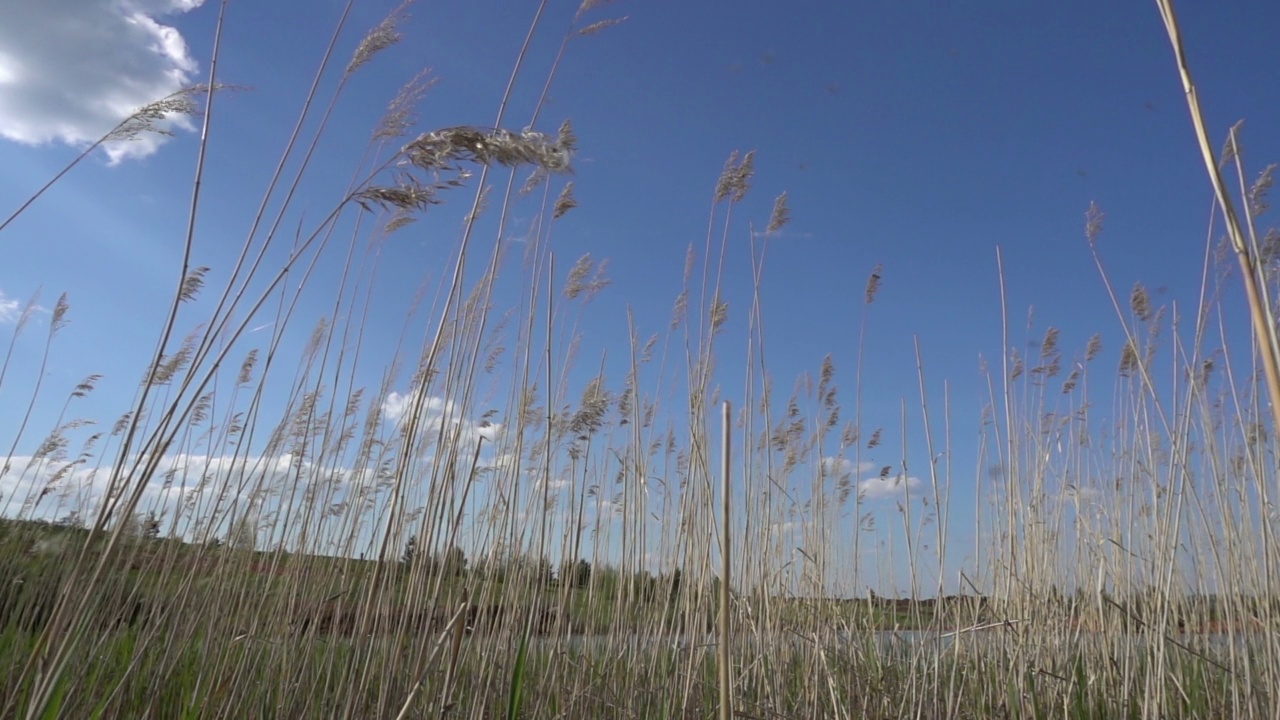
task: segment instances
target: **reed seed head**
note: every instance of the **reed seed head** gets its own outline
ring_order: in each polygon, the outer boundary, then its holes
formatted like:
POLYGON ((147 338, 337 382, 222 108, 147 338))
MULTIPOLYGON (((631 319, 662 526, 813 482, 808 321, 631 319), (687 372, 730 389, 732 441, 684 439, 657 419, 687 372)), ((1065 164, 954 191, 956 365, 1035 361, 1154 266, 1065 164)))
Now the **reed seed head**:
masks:
POLYGON ((388 221, 384 229, 384 234, 389 235, 416 221, 416 218, 412 216, 408 210, 398 209, 396 215, 388 221))
POLYGON ((399 42, 403 37, 398 28, 407 15, 407 8, 414 0, 406 0, 396 8, 376 26, 367 33, 358 46, 344 73, 349 76, 373 59, 377 54, 399 42))
MULTIPOLYGON (((204 84, 194 84, 182 88, 169 95, 140 107, 118 125, 103 138, 103 142, 131 141, 148 132, 166 136, 173 136, 174 132, 157 124, 175 115, 193 117, 199 114, 200 106, 197 99, 209 93, 211 86, 204 84)), ((213 91, 245 89, 239 86, 220 83, 215 83, 212 87, 213 91)))
POLYGON ((677 330, 681 324, 687 311, 688 295, 688 291, 682 291, 678 296, 674 304, 670 326, 671 331, 677 330))
POLYGON ((572 300, 583 297, 588 300, 592 298, 600 291, 612 283, 605 275, 609 260, 602 260, 599 264, 595 264, 591 255, 587 253, 580 257, 571 269, 567 279, 564 294, 567 299, 572 300))
POLYGON ((787 203, 788 197, 787 193, 783 192, 775 199, 769 223, 767 227, 767 232, 772 233, 776 232, 786 225, 790 220, 790 211, 787 203))
POLYGON ((457 177, 424 185, 416 178, 407 174, 401 174, 396 177, 394 185, 368 187, 353 194, 351 199, 367 211, 371 211, 373 206, 378 206, 385 210, 394 210, 402 212, 422 211, 433 205, 438 205, 444 202, 438 195, 445 190, 461 187, 470 176, 470 172, 460 171, 457 177))
POLYGON ((553 219, 559 219, 570 210, 578 206, 576 199, 573 193, 574 185, 572 181, 565 185, 555 203, 553 210, 553 219))
POLYGON ((1090 337, 1087 345, 1085 357, 1086 362, 1093 360, 1101 350, 1102 346, 1101 341, 1100 334, 1096 333, 1090 337))
POLYGON ((872 304, 880 288, 882 279, 882 264, 877 264, 868 278, 865 293, 865 304, 872 304))
POLYGON ((243 361, 238 374, 237 385, 246 386, 252 382, 252 372, 257 362, 258 356, 258 348, 251 348, 243 361))
POLYGON ((23 308, 16 321, 14 327, 13 336, 16 337, 21 334, 23 330, 37 311, 41 309, 38 301, 40 294, 38 289, 29 299, 23 308))
POLYGON ((517 193, 522 197, 528 195, 542 185, 550 175, 541 167, 535 167, 517 193))
POLYGON ((485 129, 468 126, 453 127, 422 134, 401 151, 408 161, 418 168, 431 171, 449 168, 461 160, 483 165, 497 164, 509 167, 533 165, 555 173, 571 172, 570 160, 573 150, 571 127, 566 122, 556 140, 540 132, 529 130, 518 133, 503 129, 485 129))
POLYGON ((1149 322, 1153 316, 1149 296, 1145 288, 1141 283, 1137 283, 1131 292, 1130 301, 1131 308, 1135 315, 1141 322, 1149 322))
POLYGON ((210 268, 202 266, 191 270, 183 280, 178 294, 180 302, 188 302, 194 300, 204 283, 204 278, 210 268))
POLYGON ((1244 120, 1239 120, 1228 130, 1227 137, 1223 144, 1219 157, 1219 168, 1225 168, 1232 163, 1238 161, 1243 149, 1238 136, 1240 130, 1244 124, 1244 120))
POLYGON ((629 19, 628 15, 622 17, 609 19, 598 21, 584 27, 578 31, 578 36, 588 36, 596 34, 608 28, 621 24, 629 19))
POLYGON ((84 398, 95 389, 96 384, 103 376, 100 374, 91 374, 76 386, 71 396, 74 398, 84 398))
POLYGON ((402 137, 416 122, 416 107, 429 89, 438 83, 439 78, 429 77, 431 69, 423 69, 405 84, 389 104, 386 112, 380 120, 373 134, 373 140, 384 140, 402 137))
POLYGON ((1128 377, 1132 375, 1139 367, 1139 355, 1133 341, 1129 341, 1124 346, 1122 350, 1118 371, 1121 376, 1128 377))
POLYGON ((1040 353, 1042 359, 1047 359, 1054 355, 1057 349, 1060 331, 1056 328, 1050 326, 1047 330, 1042 343, 1040 353))
POLYGON ((611 3, 614 0, 583 0, 576 13, 576 17, 581 17, 595 9, 611 3))
POLYGON ((733 203, 738 202, 743 199, 750 188, 750 181, 754 173, 754 159, 755 151, 749 151, 739 160, 739 152, 734 150, 727 160, 721 174, 718 179, 714 198, 714 202, 718 203, 726 199, 733 203))
POLYGON ((1077 365, 1069 375, 1067 379, 1064 382, 1061 391, 1062 394, 1066 395, 1071 393, 1077 387, 1081 372, 1079 367, 1077 365))
POLYGON ((1270 164, 1261 172, 1248 191, 1248 203, 1251 217, 1256 218, 1264 214, 1269 208, 1268 194, 1274 183, 1274 174, 1277 164, 1270 164))
POLYGON ((719 332, 727 320, 729 307, 727 302, 721 301, 718 293, 712 302, 711 313, 711 329, 713 333, 719 332))
POLYGON ((52 313, 50 329, 50 335, 54 334, 63 328, 67 323, 66 316, 69 309, 69 303, 67 294, 63 293, 59 298, 52 313))
POLYGON ((1095 203, 1091 202, 1086 214, 1086 237, 1091 247, 1094 246, 1102 231, 1105 215, 1095 203))

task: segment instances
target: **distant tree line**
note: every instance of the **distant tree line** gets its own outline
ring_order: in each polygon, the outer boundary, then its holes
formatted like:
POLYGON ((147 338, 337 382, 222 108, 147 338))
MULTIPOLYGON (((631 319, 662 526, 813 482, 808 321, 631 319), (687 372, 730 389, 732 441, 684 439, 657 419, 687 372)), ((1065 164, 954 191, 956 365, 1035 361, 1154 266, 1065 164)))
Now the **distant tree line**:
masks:
POLYGON ((399 562, 406 577, 415 570, 429 577, 441 574, 454 577, 472 576, 503 583, 522 582, 535 586, 580 589, 594 588, 596 592, 619 593, 646 602, 667 599, 674 601, 680 594, 682 582, 679 568, 669 575, 656 576, 646 570, 627 574, 613 567, 596 568, 586 559, 566 560, 557 568, 546 558, 533 557, 525 554, 496 552, 484 557, 475 558, 470 563, 462 550, 454 545, 442 553, 424 551, 418 538, 415 534, 406 541, 399 562))
POLYGON ((467 559, 463 551, 459 547, 454 546, 440 554, 424 552, 420 549, 416 536, 411 536, 406 543, 400 562, 406 573, 411 571, 416 567, 420 567, 422 572, 432 577, 442 573, 448 576, 461 577, 467 573, 467 559))

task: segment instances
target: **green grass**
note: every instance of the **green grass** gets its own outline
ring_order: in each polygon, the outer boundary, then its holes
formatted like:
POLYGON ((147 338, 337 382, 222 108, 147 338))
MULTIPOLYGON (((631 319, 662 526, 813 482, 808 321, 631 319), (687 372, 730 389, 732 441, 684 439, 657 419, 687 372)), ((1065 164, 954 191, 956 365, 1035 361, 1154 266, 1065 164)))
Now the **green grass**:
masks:
MULTIPOLYGON (((1260 509, 1278 492, 1270 385, 1247 377, 1252 362, 1210 342, 1230 321, 1209 291, 1191 329, 1170 322, 1139 283, 1122 306, 1098 247, 1101 211, 1089 208, 1084 228, 1120 324, 1104 341, 1124 349, 1114 371, 1098 366, 1098 339, 1070 352, 1049 327, 1033 354, 1009 337, 1006 307, 999 360, 989 363, 979 466, 1002 468, 999 478, 979 478, 974 518, 952 518, 949 471, 936 465, 929 493, 904 500, 882 566, 843 565, 877 539, 854 475, 829 470, 834 455, 854 463, 894 433, 863 418, 861 356, 850 373, 828 358, 788 396, 769 377, 759 284, 765 250, 789 217, 784 193, 768 218, 743 218, 755 155, 733 153, 713 183, 705 242, 690 248, 684 289, 666 328, 631 327, 631 344, 607 350, 631 369, 612 379, 577 352, 583 311, 609 284, 602 258, 557 264, 551 235, 577 203, 567 177, 578 143, 568 122, 525 133, 503 97, 493 127, 414 128, 406 123, 426 81, 411 79, 376 131, 352 188, 333 190, 331 209, 302 212, 289 188, 312 177, 305 153, 329 140, 316 119, 395 42, 398 13, 348 49, 339 33, 328 53, 353 52, 351 64, 330 63, 308 101, 264 200, 295 233, 275 235, 272 215, 255 216, 239 268, 175 268, 176 288, 136 399, 115 418, 60 420, 34 454, 44 485, 6 503, 19 516, 0 525, 0 716, 23 718, 708 718, 719 710, 726 647, 729 695, 742 718, 1273 718, 1280 684, 1280 520, 1260 509), (455 231, 428 212, 442 202, 466 213, 464 230, 434 258, 419 305, 388 310, 369 304, 381 257, 367 251, 399 233, 455 231), (719 502, 718 399, 737 395, 730 471, 742 496, 719 502), (960 599, 937 598, 957 527, 969 525, 975 540, 960 599), (846 598, 835 588, 873 585, 909 566, 918 599, 846 598), (394 351, 363 341, 362 320, 372 313, 412 318, 394 351), (77 507, 69 480, 83 464, 107 478, 107 492, 77 507), (720 271, 731 256, 757 271, 749 295, 731 297, 720 271), (519 249, 510 245, 506 218, 518 208, 544 219, 519 249), (333 317, 301 317, 293 301, 316 292, 333 317), (724 377, 716 361, 742 352, 743 377, 724 377), (285 328, 312 332, 305 348, 277 345, 285 328), (327 262, 342 270, 340 281, 317 283, 311 268, 327 262), (734 550, 726 577, 715 539, 724 530, 734 550), (64 526, 32 521, 51 511, 83 513, 64 526), (382 406, 393 390, 405 399, 403 415, 389 419, 382 406), (730 636, 715 628, 720 599, 728 599, 730 636), (184 490, 177 505, 156 501, 158 486, 184 490), (358 386, 356 368, 386 379, 380 387, 358 386), (246 331, 266 321, 274 328, 268 341, 246 331), (82 458, 66 453, 73 440, 85 442, 82 458)), ((930 457, 945 457, 953 419, 922 399, 934 396, 921 363, 918 408, 930 457)), ((99 380, 90 377, 63 398, 33 384, 28 406, 60 407, 68 419, 99 380)), ((602 8, 587 2, 562 46, 612 26, 602 8)), ((162 102, 208 124, 216 114, 194 87, 162 102)), ((883 270, 875 267, 862 294, 864 339, 883 270)), ((73 309, 64 297, 51 314, 49 351, 73 309)), ((535 115, 557 77, 539 78, 535 115)), ((1275 294, 1277 278, 1261 274, 1249 281, 1275 294)), ((181 239, 188 258, 199 243, 191 233, 181 239)))

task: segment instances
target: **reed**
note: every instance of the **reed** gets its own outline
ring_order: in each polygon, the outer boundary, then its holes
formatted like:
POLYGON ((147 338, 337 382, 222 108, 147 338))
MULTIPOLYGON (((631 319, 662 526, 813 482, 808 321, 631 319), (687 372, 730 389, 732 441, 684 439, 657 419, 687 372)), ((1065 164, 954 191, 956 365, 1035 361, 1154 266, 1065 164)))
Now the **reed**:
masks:
MULTIPOLYGON (((766 263, 791 215, 786 192, 775 198, 769 218, 741 218, 755 176, 755 153, 733 152, 717 176, 709 171, 706 236, 689 247, 669 326, 649 330, 627 313, 628 343, 597 355, 584 338, 583 311, 610 289, 608 262, 590 255, 558 264, 551 240, 579 205, 570 176, 578 145, 570 122, 542 122, 547 93, 581 42, 625 20, 586 0, 526 117, 510 117, 529 42, 545 30, 538 4, 492 126, 416 127, 415 109, 435 80, 425 72, 408 80, 364 142, 365 154, 319 216, 296 208, 298 192, 344 93, 400 42, 408 1, 356 42, 344 66, 344 10, 231 268, 194 267, 195 221, 211 192, 196 164, 183 257, 142 385, 117 419, 80 417, 78 408, 103 380, 91 375, 62 396, 35 378, 25 408, 61 407, 58 423, 38 442, 21 422, 0 473, 15 479, 0 526, 0 713, 6 717, 450 718, 455 717, 1274 718, 1280 675, 1280 580, 1275 513, 1276 346, 1264 217, 1270 169, 1250 185, 1234 128, 1225 165, 1210 152, 1170 2, 1160 1, 1218 202, 1209 235, 1224 221, 1253 313, 1254 356, 1232 354, 1219 297, 1220 263, 1208 247, 1199 307, 1161 306, 1140 283, 1125 293, 1106 271, 1103 211, 1089 207, 1083 233, 1117 317, 1075 350, 1055 327, 1032 327, 1039 350, 1024 352, 1004 306, 1000 356, 984 363, 987 395, 981 423, 977 509, 970 527, 953 514, 952 427, 949 385, 937 389, 922 358, 930 338, 916 338, 917 383, 894 419, 867 417, 861 357, 879 294, 893 270, 873 267, 863 292, 859 355, 847 371, 827 356, 787 394, 770 376, 760 291, 766 263), (437 252, 393 348, 364 336, 368 317, 393 315, 372 300, 385 242, 414 232, 453 233, 435 212, 446 203, 463 209, 464 224, 437 252), (868 568, 861 552, 878 537, 875 497, 897 499, 895 542, 868 568), (940 576, 962 532, 981 549, 954 584, 940 576), (748 297, 733 297, 723 277, 735 253, 746 253, 754 284, 748 297), (910 590, 891 597, 849 591, 885 583, 898 566, 910 568, 910 590), (538 215, 522 247, 509 241, 515 207, 538 215), (903 447, 900 463, 867 470, 863 460, 891 443, 903 447), (717 360, 741 351, 745 376, 727 379, 717 360), (304 311, 319 292, 328 313, 313 318, 304 311), (337 283, 316 284, 323 267, 340 267, 337 283), (909 417, 923 421, 921 437, 908 437, 909 417), (1236 168, 1236 200, 1221 173, 1236 168)), ((200 157, 222 113, 214 62, 208 81, 141 109, 101 141, 147 132, 172 112, 201 119, 200 157)), ((66 295, 53 308, 44 364, 75 310, 66 295)), ((8 359, 39 303, 34 297, 17 320, 0 381, 14 387, 8 359)), ((0 226, 2 232, 45 193, 46 184, 0 226)))

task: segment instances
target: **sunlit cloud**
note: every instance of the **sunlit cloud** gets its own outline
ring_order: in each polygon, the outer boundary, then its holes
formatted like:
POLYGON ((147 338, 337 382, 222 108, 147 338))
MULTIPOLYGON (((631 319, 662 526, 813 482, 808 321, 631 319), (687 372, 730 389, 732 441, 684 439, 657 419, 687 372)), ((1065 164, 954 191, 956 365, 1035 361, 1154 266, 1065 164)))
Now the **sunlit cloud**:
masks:
POLYGON ((893 476, 877 477, 865 479, 858 482, 858 490, 864 500, 876 501, 894 499, 899 499, 916 494, 925 488, 925 484, 919 477, 898 475, 893 476))
MULTIPOLYGON (((59 143, 80 146, 96 141, 140 107, 169 95, 191 82, 198 67, 179 31, 161 20, 199 7, 205 0, 59 0, 55 2, 6 2, 4 22, 0 22, 0 137, 28 145, 59 143)), ((145 133, 129 141, 111 143, 104 147, 112 164, 130 157, 145 157, 155 152, 168 137, 155 133, 145 133)), ((160 122, 159 127, 191 129, 191 122, 183 116, 160 122)))

